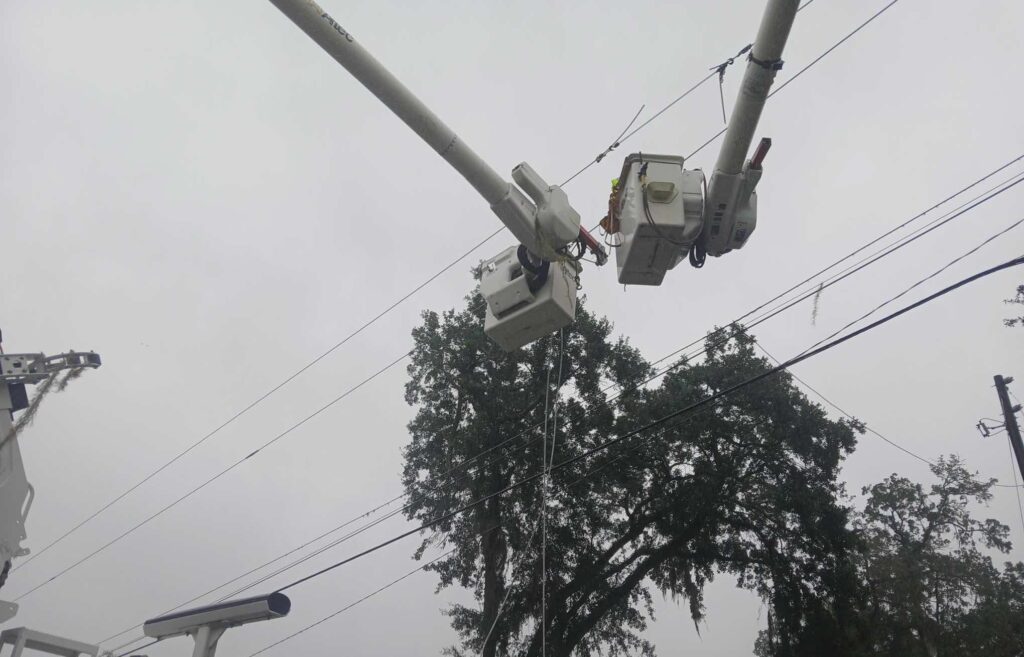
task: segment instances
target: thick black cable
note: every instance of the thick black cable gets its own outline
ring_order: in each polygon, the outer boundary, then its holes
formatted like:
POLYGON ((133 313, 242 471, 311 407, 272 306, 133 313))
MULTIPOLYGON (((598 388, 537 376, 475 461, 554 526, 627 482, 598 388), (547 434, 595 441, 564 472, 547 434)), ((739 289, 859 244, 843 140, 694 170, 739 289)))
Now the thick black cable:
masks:
MULTIPOLYGON (((972 183, 966 186, 956 193, 950 196, 915 216, 910 220, 904 222, 896 229, 891 230, 876 238, 865 245, 857 249, 835 263, 818 272, 821 273, 848 259, 851 255, 858 253, 868 246, 876 243, 881 239, 891 234, 896 230, 925 215, 945 203, 966 191, 974 187, 981 182, 989 178, 1013 163, 1022 159, 1024 155, 1021 156, 1000 167, 972 183)), ((327 549, 334 547, 349 538, 377 525, 380 521, 374 521, 341 539, 339 539, 324 547, 320 548, 311 554, 297 560, 282 568, 268 576, 263 577, 256 582, 245 587, 239 590, 242 591, 247 590, 253 586, 264 581, 308 560, 308 559, 318 555, 327 549)), ((991 189, 968 202, 962 205, 954 211, 955 216, 947 216, 943 224, 977 207, 977 206, 1009 188, 998 189, 1000 186, 1012 181, 1018 176, 1013 176, 1007 181, 991 189)), ((529 428, 518 434, 487 449, 468 460, 450 469, 444 476, 445 476, 478 460, 483 456, 491 452, 495 451, 516 440, 530 431, 529 428)), ((858 271, 881 258, 910 243, 909 241, 897 241, 882 251, 880 256, 877 252, 873 260, 869 258, 870 262, 861 261, 860 266, 852 271, 847 270, 842 277, 830 282, 829 286, 858 271)), ((817 292, 817 290, 808 293, 801 297, 791 301, 783 306, 756 320, 748 329, 753 327, 777 315, 809 297, 817 292)), ((272 560, 261 566, 235 578, 227 583, 217 587, 213 591, 223 587, 232 582, 242 578, 292 553, 307 546, 311 543, 325 536, 321 536, 272 560)), ((672 369, 676 365, 673 365, 663 370, 656 372, 637 387, 638 388, 663 375, 672 369)), ((694 345, 700 341, 695 341, 679 350, 677 350, 668 356, 660 359, 654 363, 660 362, 677 353, 694 345)), ((404 496, 404 495, 397 497, 365 514, 358 517, 363 517, 404 496)), ((754 311, 749 312, 737 319, 732 323, 736 323, 751 315, 754 311)), ((180 605, 178 608, 208 594, 212 591, 206 593, 180 605)), ((612 399, 613 400, 624 394, 628 394, 633 389, 622 391, 619 395, 615 395, 612 399)), ((329 534, 354 521, 354 519, 326 533, 329 534)), ((800 283, 774 298, 777 299, 800 285, 800 283)), ((698 352, 687 356, 687 358, 692 358, 700 355, 704 349, 702 349, 698 352)), ((113 636, 116 637, 138 626, 133 626, 113 636)), ((395 516, 397 512, 391 512, 385 519, 395 516)), ((755 310, 762 308, 772 301, 770 301, 757 307, 755 310)), ((531 428, 536 428, 540 426, 539 422, 531 428)), ((804 283, 812 279, 808 278, 801 282, 804 283)), ((523 446, 526 447, 534 441, 531 441, 523 446)), ((917 235, 912 237, 915 239, 922 235, 917 235)), ((884 440, 889 440, 882 436, 878 435, 884 440)), ((719 333, 726 329, 719 329, 719 333)), ((450 485, 456 483, 450 481, 450 485)), ((108 637, 105 641, 114 637, 108 637)), ((402 510, 409 507, 406 505, 402 510)), ((1021 180, 1016 181, 1021 183, 1021 180)), ((939 227, 935 226, 932 229, 939 227)), ((236 590, 235 594, 239 593, 236 590)))
POLYGON ((289 635, 250 654, 249 657, 254 657, 298 636, 345 612, 401 582, 451 554, 455 549, 446 552, 412 570, 407 573, 346 606, 289 635))
MULTIPOLYGON (((1024 256, 1022 256, 975 274, 942 289, 846 335, 835 339, 826 344, 801 354, 742 382, 729 387, 689 405, 671 412, 643 426, 604 442, 577 455, 552 466, 551 470, 558 470, 586 459, 613 446, 666 423, 670 420, 709 405, 742 389, 825 352, 934 300, 975 281, 1011 267, 1024 265, 1024 256)), ((356 554, 287 584, 276 591, 282 592, 288 590, 379 550, 407 537, 435 526, 478 506, 538 479, 545 474, 542 470, 465 505, 454 511, 442 515, 415 528, 402 533, 356 554)))
MULTIPOLYGON (((339 342, 301 368, 289 377, 167 462, 122 493, 17 566, 20 567, 25 565, 62 541, 158 474, 289 383, 318 362, 353 338, 437 278, 503 231, 500 227, 458 258, 454 260, 339 342)), ((616 140, 616 145, 631 137, 716 74, 712 72, 631 132, 616 140)), ((801 70, 792 78, 772 92, 769 97, 786 86, 788 82, 800 75, 873 20, 898 0, 894 0, 887 6, 801 70)), ((562 183, 562 187, 588 168, 589 164, 562 183)), ((802 10, 814 0, 808 0, 798 10, 802 10)), ((58 577, 66 571, 62 571, 53 577, 58 577)), ((601 161, 600 157, 590 164, 601 161)), ((697 149, 702 149, 709 142, 697 149)))
MULTIPOLYGON (((891 234, 900 227, 904 227, 912 221, 917 219, 966 191, 974 187, 981 182, 989 178, 996 173, 1003 170, 1011 164, 1023 158, 1024 154, 963 188, 955 194, 932 206, 928 209, 909 220, 903 223, 896 229, 888 231, 882 235, 837 261, 832 265, 820 271, 819 273, 826 271, 837 264, 849 259, 850 255, 858 253, 868 246, 876 243, 881 239, 891 234)), ((942 225, 955 218, 968 212, 984 202, 1005 191, 1017 183, 1011 181, 1019 176, 1013 176, 1007 181, 989 190, 968 202, 962 205, 951 213, 947 214, 944 219, 940 217, 942 221, 942 225), (1011 185, 999 190, 999 187, 1012 182, 1011 185)), ((908 244, 912 241, 923 235, 924 234, 912 235, 910 241, 905 238, 890 245, 873 256, 861 261, 855 269, 844 271, 842 276, 828 283, 829 286, 851 275, 891 253, 908 244)), ((336 540, 327 546, 320 548, 315 552, 289 564, 268 576, 263 577, 255 583, 241 589, 243 591, 276 575, 286 571, 295 566, 298 565, 330 548, 334 547, 349 538, 378 524, 381 521, 375 521, 365 526, 342 539, 336 540)), ((809 292, 798 298, 791 301, 759 318, 746 329, 748 329, 760 324, 776 316, 782 312, 805 300, 818 292, 817 288, 813 291, 809 292)), ((463 468, 487 454, 501 448, 525 435, 531 429, 527 429, 513 437, 495 445, 466 461, 452 468, 443 476, 446 476, 455 470, 463 468)), ((673 365, 655 373, 638 386, 639 387, 665 374, 676 366, 673 365)), ((275 559, 254 570, 258 570, 263 567, 306 546, 322 537, 321 536, 275 559)), ((694 345, 700 341, 695 341, 686 346, 681 349, 674 352, 667 357, 664 357, 655 363, 665 360, 673 355, 694 345)), ((698 356, 707 348, 705 347, 699 351, 687 356, 687 360, 698 356)), ((750 311, 733 322, 738 323, 755 311, 750 311)), ((800 285, 800 283, 774 298, 777 299, 800 285)), ((633 390, 626 390, 612 398, 612 401, 623 394, 627 394, 633 390)), ((231 581, 236 581, 255 571, 251 571, 238 577, 231 581)), ((133 626, 115 635, 118 636, 137 626, 133 626)), ((767 304, 762 304, 753 310, 763 308, 767 304)), ((929 231, 939 227, 938 225, 930 227, 929 231)), ((393 512, 387 517, 393 517, 397 512, 393 512)), ((801 282, 804 283, 812 279, 808 278, 801 282)), ((538 422, 533 428, 540 426, 538 422)), ((718 332, 724 331, 724 329, 719 329, 718 332)), ((354 521, 350 521, 344 524, 349 524, 354 521)), ((327 533, 332 533, 339 528, 327 533)), ((887 439, 879 435, 883 440, 887 439)), ((533 443, 532 441, 523 447, 533 443)), ((394 499, 399 499, 403 496, 399 497, 394 499)), ((194 598, 190 602, 198 598, 194 598)), ((1016 181, 1021 183, 1021 180, 1016 181)), ((408 507, 408 504, 403 509, 408 507)))
MULTIPOLYGON (((892 243, 882 249, 850 266, 818 286, 762 314, 744 325, 747 330, 753 328, 849 277, 910 244, 931 232, 962 216, 1024 181, 1024 171, 1001 183, 937 219, 926 227, 892 243)), ((689 348, 705 341, 706 337, 696 340, 658 360, 654 364, 664 361, 689 348)), ((732 323, 740 323, 751 315, 752 310, 732 323)), ((687 357, 691 358, 704 352, 702 350, 687 357)), ((787 292, 778 296, 784 296, 787 292)))
MULTIPOLYGON (((159 615, 167 615, 218 591, 223 588, 255 573, 292 554, 299 551, 355 522, 360 519, 368 517, 383 508, 403 498, 406 494, 402 494, 321 534, 282 554, 231 579, 164 611, 159 615)), ((93 643, 101 645, 131 631, 141 625, 134 624, 93 643)), ((256 582, 235 592, 231 595, 223 597, 218 601, 226 599, 238 593, 249 589, 265 580, 261 579, 256 582)), ((346 539, 364 531, 379 523, 372 523, 346 535, 346 539)), ((295 566, 306 559, 295 561, 295 566)), ((392 517, 393 512, 387 515, 385 519, 392 517)), ((337 543, 332 543, 329 547, 333 547, 337 543)), ((319 554, 319 550, 312 555, 319 554)))
MULTIPOLYGON (((74 533, 131 493, 266 399, 353 338, 377 321, 502 232, 505 228, 499 228, 462 255, 437 272, 330 348, 321 354, 217 427, 80 522, 18 565, 14 570, 24 566, 74 533)), ((628 139, 716 74, 712 72, 630 133, 614 141, 616 145, 628 139)), ((808 69, 887 9, 898 0, 893 1, 874 16, 809 64, 771 93, 769 97, 786 86, 791 81, 808 69)), ((563 182, 562 187, 603 158, 599 157, 563 182)), ((721 132, 695 151, 699 151, 725 131, 721 132)), ((814 0, 808 0, 798 10, 802 10, 814 0)))
POLYGON ((989 237, 976 246, 950 261, 931 274, 919 280, 909 287, 879 304, 812 345, 811 349, 829 340, 855 324, 872 315, 882 308, 896 301, 914 289, 941 274, 951 267, 978 251, 985 246, 1022 224, 1024 219, 1020 219, 1005 228, 989 237))
MULTIPOLYGON (((949 268, 1024 222, 1023 218, 986 239, 982 243, 947 263, 935 272, 919 280, 888 300, 878 305, 832 334, 812 345, 805 352, 825 342, 894 301, 900 298, 919 286, 943 272, 949 268)), ((911 451, 861 422, 865 430, 875 435, 882 440, 912 457, 930 466, 935 465, 935 462, 911 451)), ((846 411, 798 376, 790 372, 791 376, 820 398, 820 399, 850 420, 860 422, 855 417, 846 411)), ((755 346, 777 364, 781 364, 779 360, 769 353, 758 340, 754 340, 755 346)), ((624 454, 605 463, 600 469, 610 466, 625 456, 624 454)), ((1002 484, 997 482, 994 486, 1008 488, 1017 488, 1017 485, 1002 484)), ((672 368, 667 368, 657 373, 653 378, 666 374, 672 368)), ((686 356, 687 360, 703 352, 702 350, 696 354, 686 356)), ((569 485, 575 485, 579 480, 569 485)))
POLYGON ((988 173, 898 225, 886 231, 834 262, 802 280, 776 296, 745 314, 739 321, 753 314, 835 267, 928 214, 1016 163, 1024 159, 1023 153, 988 173))

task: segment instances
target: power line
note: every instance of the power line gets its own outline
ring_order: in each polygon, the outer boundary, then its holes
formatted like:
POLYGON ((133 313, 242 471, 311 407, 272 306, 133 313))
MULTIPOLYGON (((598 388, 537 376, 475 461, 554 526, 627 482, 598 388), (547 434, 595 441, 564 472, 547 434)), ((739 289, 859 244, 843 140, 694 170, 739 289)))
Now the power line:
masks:
MULTIPOLYGON (((744 324, 745 329, 751 329, 821 292, 912 243, 927 234, 970 212, 986 202, 1024 181, 1024 171, 999 184, 911 233, 893 242, 829 278, 824 282, 760 315, 750 322, 744 324)), ((707 339, 702 338, 694 341, 658 360, 654 364, 664 361, 707 339)), ((755 311, 750 311, 731 323, 736 324, 745 321, 755 311)), ((821 271, 827 271, 851 256, 848 255, 821 271)), ((685 358, 693 358, 704 352, 703 348, 685 358)), ((801 284, 775 297, 777 300, 801 284)), ((864 250, 862 246, 854 253, 864 250)), ((961 190, 973 187, 975 183, 961 190)), ((772 301, 758 307, 762 308, 772 301)))
MULTIPOLYGON (((635 116, 625 130, 604 150, 593 159, 564 181, 560 186, 564 186, 593 166, 599 163, 610 153, 623 143, 632 137, 662 115, 671 108, 697 90, 714 77, 721 75, 717 66, 710 73, 695 83, 681 94, 664 106, 653 115, 631 131, 628 131, 638 117, 640 112, 635 116)), ((815 0, 808 0, 797 8, 797 14, 811 4, 815 0)), ((812 65, 836 48, 840 44, 836 44, 828 51, 819 56, 812 65)), ((749 43, 741 53, 749 49, 753 45, 749 43)), ((724 128, 721 133, 712 138, 712 141, 725 132, 724 128)), ((793 79, 801 74, 808 66, 796 74, 793 79)), ((642 111, 645 106, 640 106, 642 111)), ((779 89, 786 85, 782 84, 779 89)))
MULTIPOLYGON (((938 270, 914 283, 901 292, 875 307, 830 335, 812 345, 805 352, 811 350, 871 315, 890 303, 904 296, 917 287, 945 271, 951 266, 961 261, 965 258, 975 253, 983 247, 1023 223, 1023 218, 991 236, 975 247, 947 263, 938 270)), ((896 448, 928 465, 933 466, 934 462, 909 450, 866 425, 861 423, 865 429, 896 448)), ((790 372, 791 376, 802 384, 825 402, 850 420, 860 422, 856 418, 836 404, 795 374, 790 372)), ((754 345, 777 364, 781 364, 779 360, 767 351, 759 341, 754 340, 754 345)), ((1017 488, 1016 479, 1013 486, 996 483, 998 487, 1017 488)), ((601 467, 607 467, 611 462, 601 467)), ((668 372, 667 368, 662 374, 668 372)))
MULTIPOLYGON (((312 558, 333 547, 395 515, 410 505, 406 505, 400 509, 390 513, 382 519, 369 523, 363 527, 319 549, 314 552, 291 563, 233 593, 232 595, 245 591, 312 558)), ((1008 182, 1012 182, 1019 174, 996 186, 960 206, 955 210, 940 217, 937 221, 945 220, 943 224, 956 217, 951 215, 961 216, 986 201, 1010 187, 999 188, 1008 182)), ((828 283, 829 286, 853 274, 885 256, 908 244, 922 234, 913 234, 908 242, 906 237, 890 245, 881 251, 857 264, 853 270, 848 269, 844 271, 842 277, 828 283)), ((1021 155, 966 186, 954 194, 916 215, 911 219, 900 224, 897 228, 905 227, 911 222, 923 216, 994 175, 1024 157, 1021 155)), ((376 511, 404 496, 400 495, 386 503, 312 540, 248 572, 233 579, 226 584, 216 587, 214 591, 232 582, 242 578, 296 551, 353 522, 358 519, 376 511)), ((483 451, 475 456, 449 469, 442 477, 462 469, 478 460, 483 456, 499 449, 518 439, 532 429, 539 427, 542 423, 538 423, 532 427, 483 451)), ((760 317, 746 329, 751 328, 775 316, 799 302, 807 299, 814 291, 791 301, 760 317)), ((897 229, 893 229, 870 241, 834 263, 818 272, 820 274, 847 260, 852 255, 863 251, 866 247, 876 243, 886 236, 890 235, 897 229)), ((812 279, 806 278, 801 282, 782 293, 732 322, 733 324, 738 323, 758 309, 762 308, 777 299, 812 279)), ((657 372, 635 387, 638 388, 666 373, 675 366, 674 364, 658 372, 657 372)), ((694 345, 700 341, 695 341, 654 363, 663 361, 675 354, 694 345)), ((687 356, 687 359, 695 357, 703 353, 704 348, 687 356)), ((623 392, 611 398, 612 401, 622 395, 632 392, 635 388, 623 392)), ((183 606, 211 592, 210 591, 178 606, 183 606)), ((708 337, 721 333, 725 329, 721 329, 711 333, 708 337)), ((133 626, 113 636, 118 636, 137 626, 133 626)), ((534 441, 530 441, 522 446, 526 448, 534 441)), ((443 486, 438 486, 433 490, 441 490, 443 486)), ((939 226, 932 226, 929 231, 933 230, 939 226)), ((614 385, 610 385, 604 389, 610 389, 614 385)), ((878 434, 884 440, 889 440, 878 434)), ((455 481, 447 485, 454 485, 455 481)))
MULTIPOLYGON (((886 10, 894 4, 898 0, 893 0, 881 10, 872 16, 863 24, 862 24, 856 29, 835 45, 824 52, 815 59, 803 69, 793 78, 787 81, 783 84, 781 85, 773 91, 771 95, 779 91, 790 82, 791 82, 801 75, 809 69, 816 63, 829 53, 834 50, 840 45, 850 38, 855 34, 865 27, 872 20, 880 15, 886 10)), ((429 279, 423 283, 421 283, 421 286, 416 289, 405 297, 404 297, 376 317, 368 323, 361 327, 358 331, 361 331, 365 329, 371 323, 372 323, 388 312, 388 311, 402 301, 406 300, 421 289, 426 286, 426 284, 448 269, 449 269, 453 266, 458 262, 463 259, 471 253, 481 246, 491 238, 495 236, 500 232, 501 232, 501 229, 500 229, 494 233, 491 234, 487 237, 479 244, 471 250, 464 255, 459 259, 455 261, 451 264, 440 271, 429 279)), ((643 124, 631 133, 622 139, 624 140, 628 138, 634 134, 639 130, 648 124, 655 118, 661 114, 664 113, 664 108, 663 111, 659 113, 643 124)), ((670 103, 670 106, 676 102, 675 100, 673 103, 670 103)), ((302 369, 301 371, 295 375, 296 376, 301 373, 302 369)), ((158 516, 159 514, 164 512, 158 512, 158 516)), ((63 573, 59 573, 55 577, 59 575, 63 573)), ((131 531, 130 529, 129 532, 134 530, 134 527, 131 531)), ((343 344, 344 341, 338 345, 343 344)), ((31 591, 27 593, 32 593, 32 589, 31 591)), ((51 580, 46 580, 48 581, 52 581, 52 577, 51 580)), ((621 141, 617 139, 616 139, 616 141, 621 141)), ((311 366, 312 362, 311 364, 306 367, 311 366)), ((391 365, 395 364, 397 363, 391 363, 393 364, 391 365)), ((322 359, 324 356, 321 356, 322 359)), ((810 4, 809 2, 806 4, 810 4)), ((930 211, 926 211, 926 213, 928 212, 930 211)), ((886 234, 890 234, 892 233, 888 233, 886 234)), ((348 338, 346 338, 347 342, 348 338)), ((328 354, 324 354, 325 356, 328 354)), ((254 454, 250 454, 250 456, 252 455, 254 454)), ((976 183, 973 184, 977 184, 977 181, 976 183)), ((177 500, 176 502, 173 503, 177 503, 177 500)), ((88 559, 89 557, 85 558, 88 559)), ((634 120, 635 122, 635 117, 634 120)), ((701 148, 703 147, 702 145, 701 148)), ((1010 165, 1005 165, 1008 166, 1010 165)), ((273 392, 272 390, 271 393, 273 392)), ((225 473, 220 473, 223 474, 225 473)), ((143 521, 146 522, 148 521, 143 521)))
POLYGON ((904 296, 917 287, 932 279, 976 252, 993 241, 1001 237, 1024 222, 1024 219, 1020 219, 998 232, 989 237, 976 246, 950 261, 934 272, 926 277, 921 279, 899 293, 871 309, 813 345, 812 348, 832 338, 851 326, 872 315, 880 309, 904 296))
POLYGON ((1009 161, 993 170, 938 202, 891 229, 884 232, 836 261, 812 274, 771 299, 750 311, 740 319, 753 314, 828 271, 916 221, 1006 169, 1024 158, 1024 152, 1009 161))
POLYGON ((483 239, 470 249, 439 270, 331 347, 307 363, 291 375, 239 411, 195 442, 121 493, 84 519, 18 565, 16 569, 26 565, 61 542, 189 453, 280 390, 302 374, 352 339, 445 273, 504 230, 500 228, 483 239))
MULTIPOLYGON (((802 68, 795 74, 783 82, 771 92, 766 97, 770 98, 794 81, 840 46, 859 32, 898 2, 898 0, 891 0, 889 3, 813 60, 802 68)), ((687 161, 727 132, 727 127, 722 129, 695 150, 685 157, 687 161)))
POLYGON ((593 166, 601 162, 606 156, 623 142, 627 140, 637 132, 645 127, 673 106, 694 92, 707 82, 717 75, 718 73, 712 72, 694 84, 630 133, 614 140, 612 144, 593 159, 560 184, 563 187, 593 166))
MULTIPOLYGON (((418 572, 423 571, 431 565, 450 555, 455 549, 448 551, 410 571, 404 575, 394 580, 348 605, 289 635, 253 653, 248 657, 254 657, 298 636, 347 611, 397 584, 418 572)), ((482 533, 492 532, 493 528, 482 533)))
MULTIPOLYGON (((934 465, 934 462, 904 447, 898 443, 881 434, 846 411, 807 382, 792 372, 789 372, 791 376, 823 401, 848 419, 859 423, 868 431, 892 446, 910 456, 928 465, 934 465)), ((767 351, 760 342, 755 341, 755 345, 773 361, 778 364, 780 361, 767 351)))
MULTIPOLYGON (((466 512, 486 501, 541 478, 543 482, 548 472, 579 462, 595 453, 661 425, 672 419, 686 415, 793 366, 869 331, 903 314, 928 303, 983 277, 1013 266, 1024 265, 1024 256, 970 276, 921 300, 903 308, 848 335, 815 349, 806 350, 799 355, 781 363, 762 346, 758 344, 759 349, 778 364, 763 373, 685 407, 671 412, 659 419, 631 432, 605 442, 549 468, 542 468, 541 472, 509 485, 499 491, 486 495, 451 513, 381 543, 368 550, 299 579, 277 590, 281 592, 341 566, 373 553, 396 541, 466 512)), ((250 655, 252 657, 284 643, 350 608, 362 600, 319 620, 250 655)), ((828 403, 852 420, 851 415, 791 373, 799 381, 828 403)), ((377 590, 372 596, 433 563, 429 562, 377 590)), ((904 450, 927 463, 927 459, 904 450)), ((442 559, 454 551, 450 551, 434 560, 442 559)), ((596 469, 584 477, 592 476, 596 469)), ((1022 523, 1024 523, 1024 511, 1022 511, 1022 523)))
MULTIPOLYGON (((161 641, 161 639, 156 639, 149 642, 131 649, 123 653, 116 655, 116 657, 128 657, 137 651, 152 646, 161 641)), ((134 641, 129 642, 129 644, 139 640, 138 638, 134 641)))
MULTIPOLYGON (((117 503, 251 410, 342 346, 361 333, 459 263, 499 234, 505 230, 503 226, 491 233, 474 246, 423 281, 397 300, 328 349, 307 363, 295 372, 179 453, 121 493, 18 565, 14 570, 24 566, 64 540, 117 503)), ((712 76, 708 76, 678 97, 644 123, 636 130, 624 137, 620 135, 606 151, 592 162, 564 181, 561 186, 565 186, 593 164, 601 161, 605 155, 688 95, 712 76)), ((639 111, 626 128, 627 131, 639 115, 639 111)))
MULTIPOLYGON (((790 372, 791 376, 823 401, 848 419, 855 422, 865 430, 897 449, 929 466, 935 466, 936 462, 908 449, 898 442, 889 438, 844 409, 796 374, 790 372)), ((779 364, 778 359, 768 352, 759 341, 755 341, 755 345, 772 360, 779 364)), ((995 483, 996 487, 1011 488, 1021 488, 1015 481, 1014 485, 995 483)))
POLYGON ((550 388, 550 367, 548 371, 548 384, 545 388, 545 413, 541 468, 543 475, 540 483, 541 503, 540 513, 541 525, 541 629, 542 657, 546 657, 546 591, 547 569, 546 560, 547 538, 547 513, 550 472, 553 463, 558 429, 558 395, 562 384, 564 353, 565 348, 564 337, 564 329, 559 329, 559 352, 558 371, 555 391, 556 396, 553 405, 551 456, 549 462, 547 445, 548 427, 548 395, 550 388))
MULTIPOLYGON (((174 612, 254 573, 338 531, 360 519, 365 518, 406 496, 402 494, 329 530, 302 544, 231 579, 164 611, 159 615, 164 615, 174 612)), ((218 600, 218 602, 234 596, 256 586, 264 581, 306 561, 396 515, 394 510, 378 520, 370 522, 304 557, 293 562, 286 567, 278 570, 266 577, 262 577, 218 600)), ((93 643, 99 645, 126 634, 141 625, 134 624, 93 643)), ((398 511, 403 511, 407 507, 401 507, 398 511)))
MULTIPOLYGON (((896 311, 868 325, 816 348, 801 354, 742 382, 731 386, 689 405, 671 412, 643 426, 611 439, 554 465, 550 470, 557 470, 579 462, 611 447, 664 424, 670 420, 696 411, 751 385, 829 350, 972 282, 1014 266, 1024 265, 1024 256, 1009 261, 975 274, 896 311)), ((414 528, 340 561, 296 580, 278 589, 282 592, 295 587, 379 550, 407 537, 425 530, 538 479, 545 474, 541 471, 518 481, 414 528)))
POLYGON ((315 411, 248 454, 217 473, 172 502, 120 534, 84 557, 17 597, 14 601, 19 601, 36 591, 61 577, 65 574, 99 554, 172 508, 179 504, 265 449, 275 443, 382 374, 409 356, 411 352, 406 352, 388 364, 315 411))
MULTIPOLYGON (((426 286, 500 233, 504 228, 499 228, 479 242, 473 247, 437 272, 330 348, 295 372, 290 376, 174 457, 83 520, 19 565, 23 566, 61 542, 168 467, 279 390, 334 351, 362 332, 426 286)), ((714 73, 692 87, 634 130, 616 141, 616 145, 629 138, 648 125, 668 109, 691 93, 698 86, 712 77, 714 73)), ((807 66, 800 70, 792 79, 796 78, 873 20, 898 0, 893 0, 890 4, 843 39, 820 55, 807 66)), ((774 95, 788 84, 788 80, 769 95, 774 95)), ((66 570, 45 581, 43 585, 62 575, 66 570)), ((564 185, 580 174, 588 165, 567 180, 564 185)), ((809 0, 798 9, 803 9, 814 0, 809 0)), ((138 528, 137 526, 128 530, 125 536, 138 528)), ((97 553, 93 553, 84 559, 87 560, 97 553)), ((36 589, 32 589, 23 595, 27 595, 36 589)), ((394 361, 389 367, 398 363, 394 361)))

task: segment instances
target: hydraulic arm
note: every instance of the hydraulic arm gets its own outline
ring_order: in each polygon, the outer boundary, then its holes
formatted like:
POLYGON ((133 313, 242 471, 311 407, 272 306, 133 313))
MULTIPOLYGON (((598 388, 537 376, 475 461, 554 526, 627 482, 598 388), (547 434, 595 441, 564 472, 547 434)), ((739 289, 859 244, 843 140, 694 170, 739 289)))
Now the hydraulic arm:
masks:
MULTIPOLYGON (((28 550, 20 545, 26 537, 25 524, 34 496, 34 490, 28 482, 21 455, 18 438, 13 420, 15 413, 30 408, 26 386, 47 383, 47 390, 61 372, 71 373, 86 368, 98 368, 102 363, 97 353, 69 352, 49 357, 41 353, 0 354, 0 569, 0 586, 10 573, 12 559, 28 554, 28 550)), ((16 615, 17 604, 0 601, 0 623, 16 615)))

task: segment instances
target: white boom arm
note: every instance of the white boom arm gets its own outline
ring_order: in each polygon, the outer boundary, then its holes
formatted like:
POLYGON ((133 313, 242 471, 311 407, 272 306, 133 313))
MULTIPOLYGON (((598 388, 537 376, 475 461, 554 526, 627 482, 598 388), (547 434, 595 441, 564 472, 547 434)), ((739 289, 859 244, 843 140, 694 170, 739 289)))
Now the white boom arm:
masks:
POLYGON ((799 0, 769 0, 753 45, 738 95, 715 167, 715 173, 736 174, 741 172, 772 83, 782 64, 781 56, 793 24, 799 4, 799 0))
POLYGON ((560 188, 549 185, 524 162, 512 171, 514 181, 529 195, 530 199, 496 172, 466 144, 407 88, 354 39, 352 35, 313 0, 270 0, 273 4, 390 109, 472 185, 488 203, 492 210, 520 242, 531 252, 547 260, 556 260, 555 250, 580 238, 580 218, 560 188))
POLYGON ((756 198, 754 191, 761 174, 761 161, 770 142, 764 142, 751 161, 745 161, 774 77, 782 65, 781 56, 799 6, 799 0, 768 0, 756 39, 751 50, 741 86, 709 186, 703 226, 703 242, 708 254, 718 256, 743 246, 756 225, 756 198))

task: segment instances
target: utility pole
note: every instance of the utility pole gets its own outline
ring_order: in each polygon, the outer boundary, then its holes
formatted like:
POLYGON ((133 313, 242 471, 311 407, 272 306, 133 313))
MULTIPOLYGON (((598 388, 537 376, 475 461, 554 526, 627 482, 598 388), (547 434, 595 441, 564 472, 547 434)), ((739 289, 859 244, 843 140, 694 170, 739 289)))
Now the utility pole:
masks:
POLYGON ((1016 415, 1021 409, 1021 405, 1013 406, 1011 403, 1007 386, 1013 381, 1013 377, 1004 377, 1000 375, 994 375, 994 381, 1004 417, 1005 425, 1017 462, 1022 478, 1024 478, 1024 447, 1016 415))

